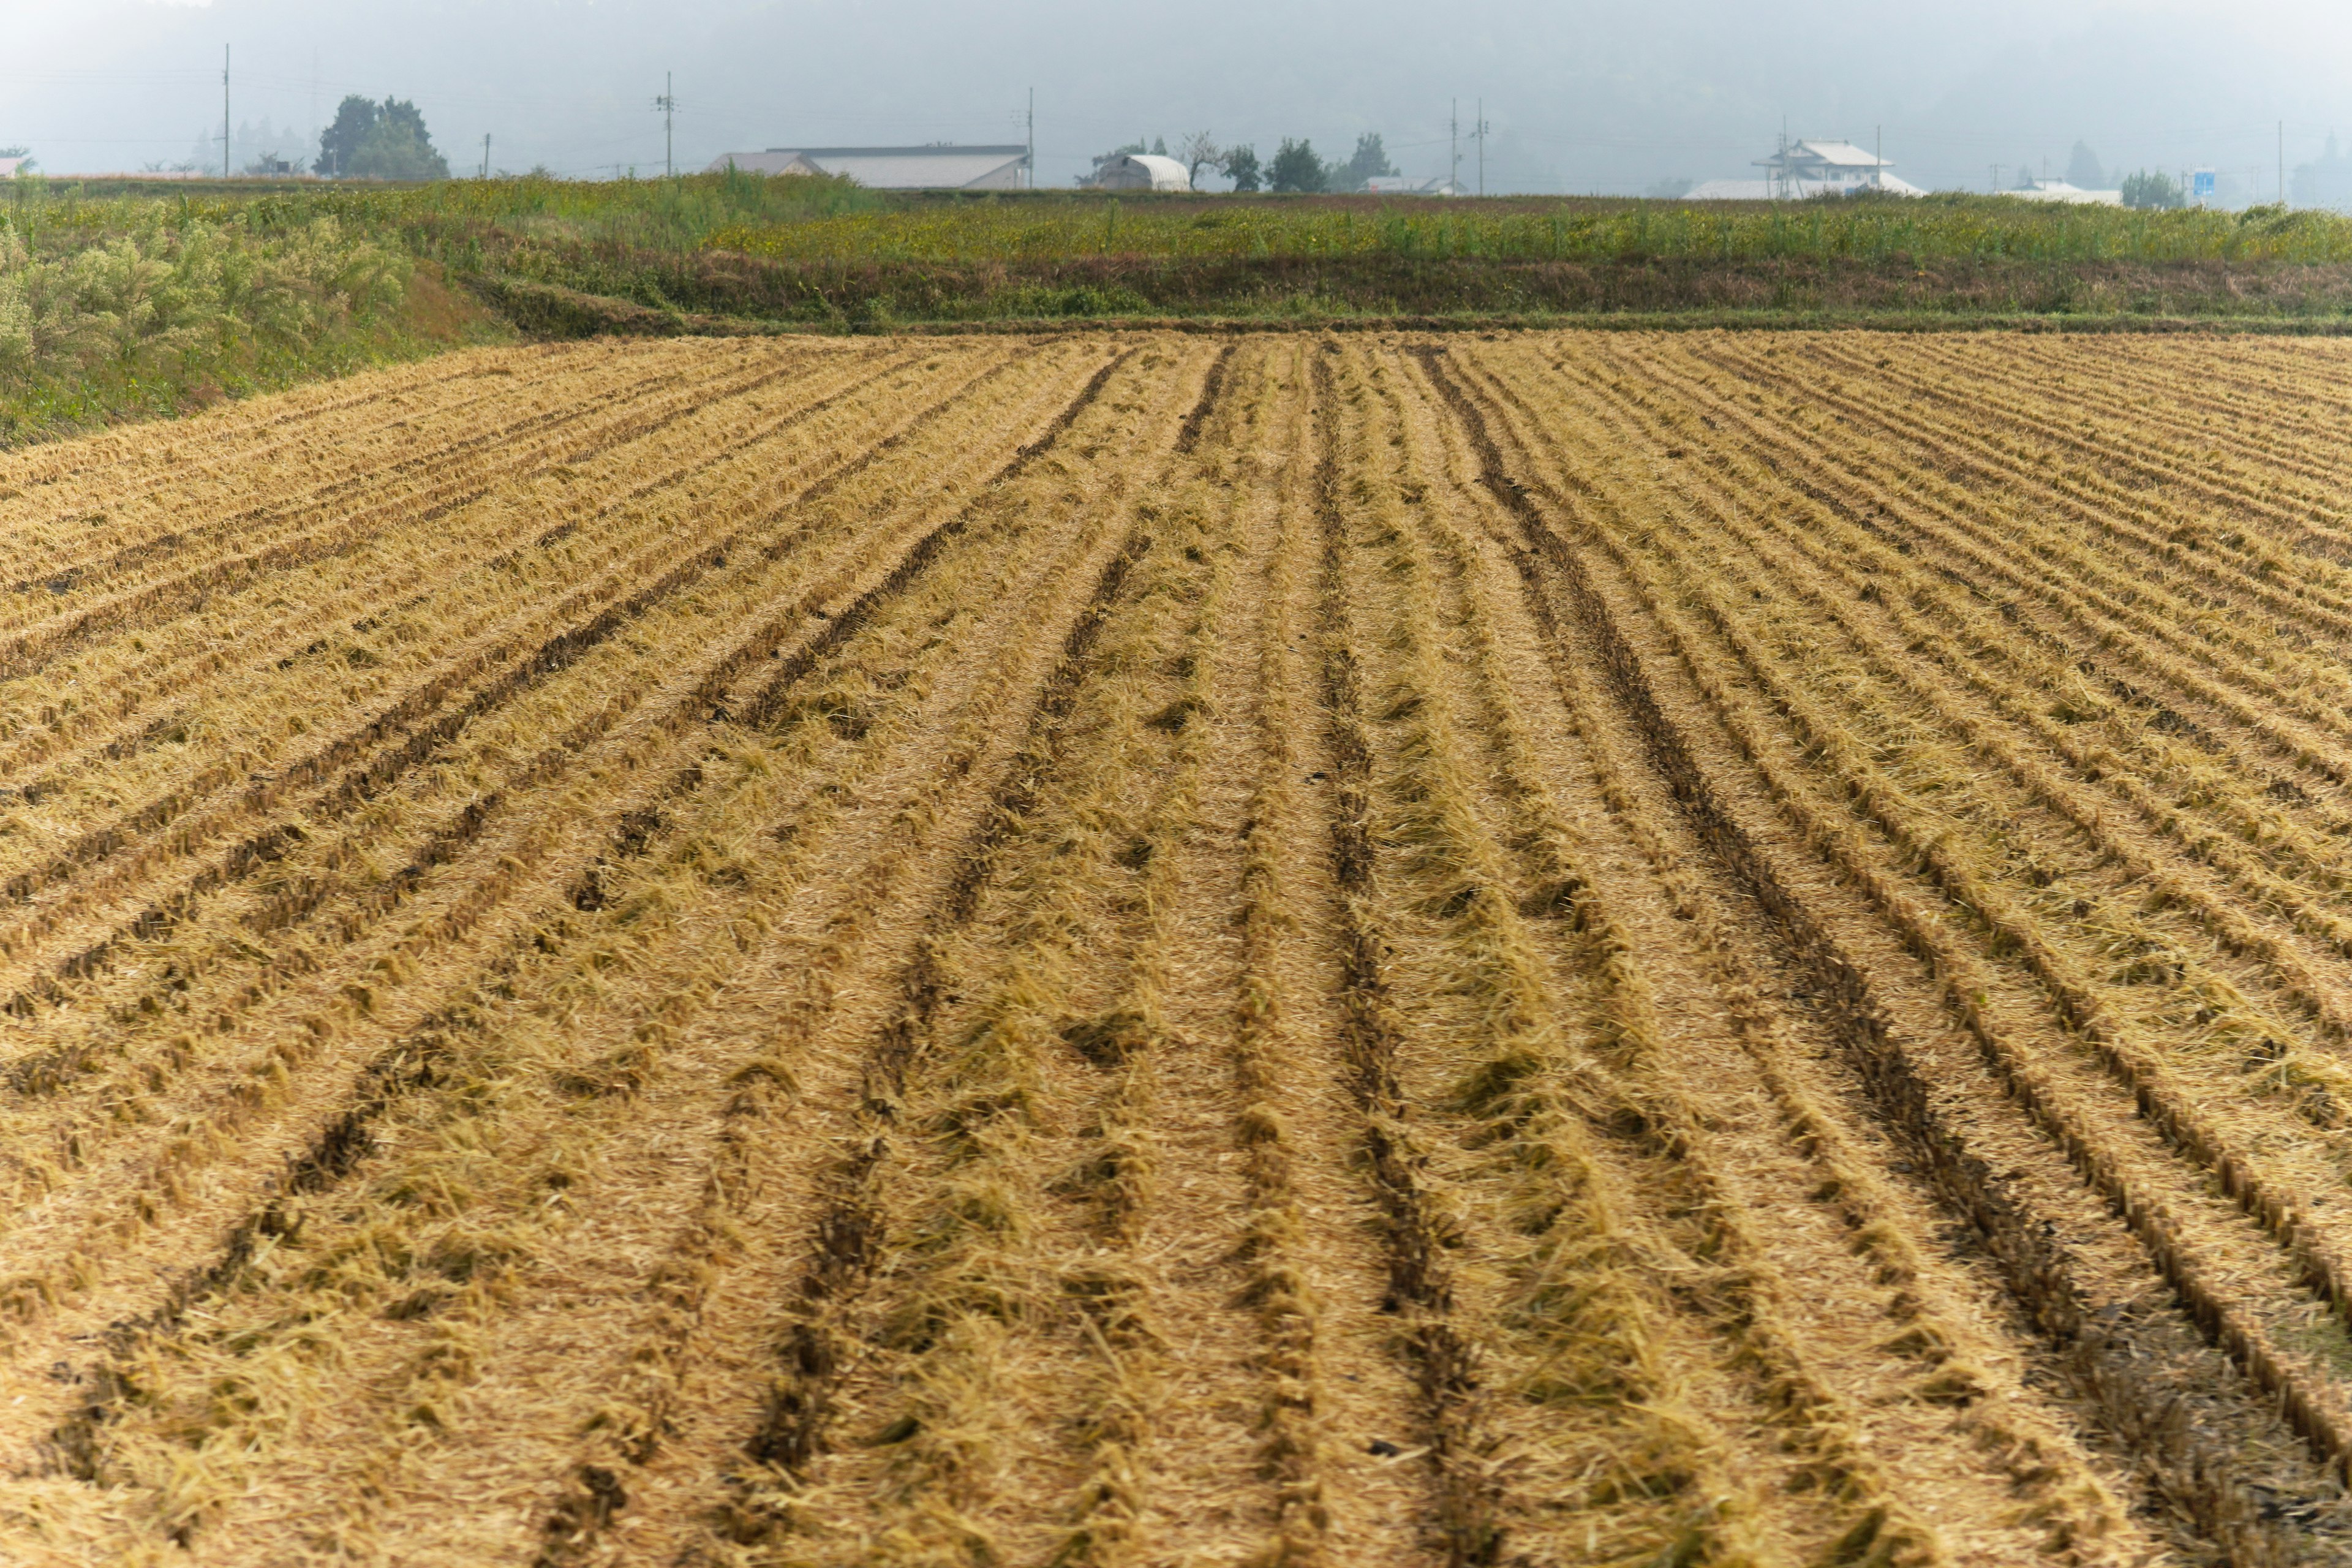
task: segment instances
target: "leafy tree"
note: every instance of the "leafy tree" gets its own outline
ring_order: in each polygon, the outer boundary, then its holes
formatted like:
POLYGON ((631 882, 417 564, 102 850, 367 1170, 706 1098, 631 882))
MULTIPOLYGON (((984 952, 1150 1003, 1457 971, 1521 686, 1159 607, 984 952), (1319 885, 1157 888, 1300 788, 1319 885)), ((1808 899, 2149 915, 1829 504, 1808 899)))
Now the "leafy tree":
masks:
POLYGON ((1360 135, 1353 154, 1346 163, 1335 166, 1329 171, 1327 183, 1329 188, 1352 191, 1365 188, 1373 177, 1394 175, 1399 173, 1385 154, 1381 136, 1375 132, 1360 135))
POLYGON ((446 159, 434 148, 424 121, 415 103, 386 98, 373 131, 362 143, 351 172, 363 178, 427 180, 449 178, 450 171, 446 159))
POLYGON ((2065 178, 2069 183, 2082 189, 2106 189, 2108 177, 2093 151, 2082 140, 2074 144, 2065 178))
POLYGON ((2171 177, 2160 172, 2143 171, 2124 177, 2121 182, 2122 199, 2127 208, 2178 208, 2186 205, 2186 194, 2171 177))
POLYGON ((1189 180, 1197 188, 1202 167, 1216 168, 1221 166, 1225 152, 1214 141, 1209 132, 1204 130, 1192 134, 1183 141, 1179 156, 1187 164, 1189 180))
POLYGON ((1263 180, 1260 162, 1253 144, 1244 144, 1226 150, 1219 164, 1221 171, 1234 181, 1235 193, 1254 193, 1262 189, 1263 180))
POLYGON ((380 105, 354 94, 341 102, 334 121, 321 135, 321 151, 313 171, 320 174, 363 178, 424 180, 447 178, 450 173, 446 159, 434 148, 423 117, 414 103, 388 98, 380 105))
POLYGON ((1328 175, 1324 165, 1312 148, 1310 141, 1285 138, 1266 169, 1268 187, 1276 193, 1312 194, 1326 191, 1328 175))
POLYGON ((1150 152, 1154 155, 1165 156, 1169 155, 1169 150, 1163 138, 1155 137, 1150 152))
POLYGON ((320 134, 320 154, 313 165, 313 172, 322 176, 333 177, 352 174, 362 148, 377 124, 381 114, 375 102, 358 95, 348 95, 340 104, 334 120, 320 134))

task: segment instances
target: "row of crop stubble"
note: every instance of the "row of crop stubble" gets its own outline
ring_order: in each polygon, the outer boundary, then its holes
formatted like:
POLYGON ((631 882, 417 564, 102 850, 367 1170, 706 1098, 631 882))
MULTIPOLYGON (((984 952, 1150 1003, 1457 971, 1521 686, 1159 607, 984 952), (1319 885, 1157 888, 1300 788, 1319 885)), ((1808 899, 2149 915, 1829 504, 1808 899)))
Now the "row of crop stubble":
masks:
POLYGON ((2324 346, 1532 335, 1472 341, 1254 337, 604 347, 465 356, 152 432, 21 454, 0 475, 0 661, 2 1325, 0 1554, 12 1561, 927 1563, 2290 1562, 2347 1555, 2344 1033, 2352 740, 2336 659, 2352 628, 2337 443, 2352 367, 2324 346))

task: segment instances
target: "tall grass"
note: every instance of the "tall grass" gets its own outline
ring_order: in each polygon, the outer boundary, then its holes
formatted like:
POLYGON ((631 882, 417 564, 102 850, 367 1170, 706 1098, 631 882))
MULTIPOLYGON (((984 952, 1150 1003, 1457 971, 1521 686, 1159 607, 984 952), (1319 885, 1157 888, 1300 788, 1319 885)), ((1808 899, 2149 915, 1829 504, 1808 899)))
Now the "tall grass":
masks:
POLYGON ((213 212, 152 199, 56 199, 40 181, 26 181, 0 200, 0 444, 128 416, 162 413, 372 363, 411 334, 407 314, 416 264, 398 242, 325 213, 300 223, 273 223, 257 210, 213 212))

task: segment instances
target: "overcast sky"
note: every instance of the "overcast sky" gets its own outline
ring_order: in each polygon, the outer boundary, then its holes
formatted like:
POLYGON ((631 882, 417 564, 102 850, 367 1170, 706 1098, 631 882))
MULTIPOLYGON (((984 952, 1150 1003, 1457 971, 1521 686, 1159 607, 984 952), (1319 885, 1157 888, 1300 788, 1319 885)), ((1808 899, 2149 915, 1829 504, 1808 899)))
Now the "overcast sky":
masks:
MULTIPOLYGON (((677 161, 696 169, 730 149, 852 143, 1018 141, 1034 86, 1040 184, 1066 184, 1117 142, 1202 130, 1269 153, 1283 136, 1307 136, 1328 156, 1376 130, 1408 174, 1444 173, 1452 100, 1466 133, 1483 95, 1489 190, 1638 192, 1660 180, 1747 177, 1779 133, 1884 142, 1898 173, 1922 185, 1985 188, 1995 163, 2063 165, 2079 138, 2110 168, 2215 166, 2238 191, 2272 195, 2282 120, 2288 168, 2317 155, 2331 129, 2352 134, 2352 5, 2293 0, 2108 5, 2053 0, 1868 6, 1843 0, 1455 1, 1448 6, 1364 0, 1199 0, 1186 6, 1124 7, 1066 0, 834 0, 787 5, 742 0, 0 0, 0 145, 26 143, 50 173, 131 170, 189 159, 220 124, 222 46, 234 48, 232 118, 273 125, 289 154, 347 92, 414 99, 453 166, 478 167, 487 132, 494 166, 583 175, 661 168, 663 71, 676 72, 677 161)), ((1475 180, 1475 144, 1464 141, 1464 181, 1475 180)))

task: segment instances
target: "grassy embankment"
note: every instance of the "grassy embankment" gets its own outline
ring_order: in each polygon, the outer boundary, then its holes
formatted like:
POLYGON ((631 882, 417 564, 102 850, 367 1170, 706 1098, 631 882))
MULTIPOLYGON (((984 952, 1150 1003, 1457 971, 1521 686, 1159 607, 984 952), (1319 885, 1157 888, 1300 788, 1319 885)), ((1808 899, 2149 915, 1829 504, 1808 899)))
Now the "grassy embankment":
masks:
POLYGON ((481 341, 510 337, 513 330, 467 294, 449 289, 438 264, 412 251, 394 230, 298 200, 289 201, 231 186, 214 186, 197 197, 131 191, 100 192, 35 179, 0 184, 0 446, 16 445, 107 423, 185 412, 220 401, 481 341))
POLYGON ((1050 192, 913 196, 868 192, 827 179, 700 176, 592 184, 523 178, 404 186, 249 182, 17 182, 0 192, 0 443, 187 407, 488 336, 998 326, 1093 319, 1297 325, 1304 322, 2148 327, 2189 323, 2310 332, 2352 329, 2352 220, 2328 214, 2050 208, 1985 196, 1797 204, 1655 204, 1609 199, 1144 196, 1050 192))

